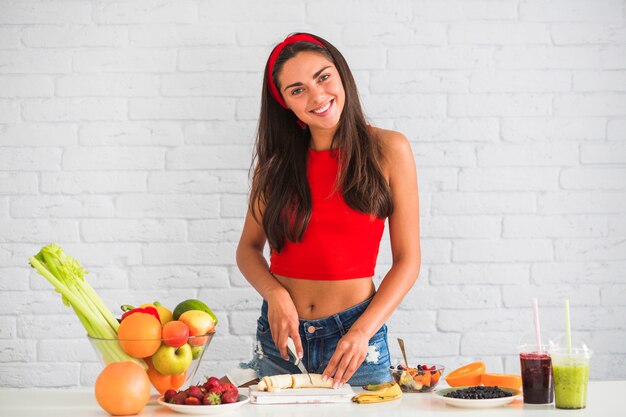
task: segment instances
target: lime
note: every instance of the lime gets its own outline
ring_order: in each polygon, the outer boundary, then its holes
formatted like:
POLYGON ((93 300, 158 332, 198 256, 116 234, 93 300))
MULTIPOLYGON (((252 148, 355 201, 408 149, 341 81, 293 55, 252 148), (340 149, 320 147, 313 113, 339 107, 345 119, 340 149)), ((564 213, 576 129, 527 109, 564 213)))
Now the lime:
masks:
POLYGON ((178 320, 180 316, 185 312, 191 310, 198 310, 203 311, 209 314, 216 324, 218 323, 218 319, 208 306, 203 302, 199 300, 195 299, 189 299, 184 301, 183 301, 176 306, 173 312, 173 319, 178 320))

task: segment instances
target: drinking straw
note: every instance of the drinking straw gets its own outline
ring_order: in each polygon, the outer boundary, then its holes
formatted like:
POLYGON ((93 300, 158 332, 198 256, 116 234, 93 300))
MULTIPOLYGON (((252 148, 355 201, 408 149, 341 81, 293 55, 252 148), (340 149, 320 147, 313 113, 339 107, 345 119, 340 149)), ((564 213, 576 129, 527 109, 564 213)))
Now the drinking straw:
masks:
POLYGON ((566 331, 566 340, 568 352, 569 355, 571 355, 571 334, 570 317, 569 300, 565 299, 565 309, 566 331))
POLYGON ((537 353, 541 353, 542 349, 541 348, 540 325, 539 321, 538 302, 537 298, 533 298, 534 308, 534 317, 535 331, 537 347, 537 353))

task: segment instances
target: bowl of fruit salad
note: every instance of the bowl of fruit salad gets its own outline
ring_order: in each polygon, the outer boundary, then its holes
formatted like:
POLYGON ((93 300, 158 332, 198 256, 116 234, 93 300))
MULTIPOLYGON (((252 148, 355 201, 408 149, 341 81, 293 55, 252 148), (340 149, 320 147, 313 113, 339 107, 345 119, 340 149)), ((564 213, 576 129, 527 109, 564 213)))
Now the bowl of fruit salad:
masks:
POLYGON ((436 387, 445 369, 444 365, 424 365, 426 364, 415 367, 407 367, 403 365, 399 365, 396 367, 391 367, 390 372, 394 381, 399 385, 403 392, 430 392, 436 387))

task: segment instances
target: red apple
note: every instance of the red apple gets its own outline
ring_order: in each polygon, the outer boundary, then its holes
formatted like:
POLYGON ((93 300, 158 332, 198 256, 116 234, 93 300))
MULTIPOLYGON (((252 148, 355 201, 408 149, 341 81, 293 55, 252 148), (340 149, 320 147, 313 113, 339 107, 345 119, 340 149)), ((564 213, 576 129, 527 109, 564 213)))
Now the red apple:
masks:
POLYGON ((166 323, 163 327, 162 332, 163 343, 171 347, 180 347, 186 343, 189 336, 189 328, 184 322, 178 321, 171 321, 166 323))

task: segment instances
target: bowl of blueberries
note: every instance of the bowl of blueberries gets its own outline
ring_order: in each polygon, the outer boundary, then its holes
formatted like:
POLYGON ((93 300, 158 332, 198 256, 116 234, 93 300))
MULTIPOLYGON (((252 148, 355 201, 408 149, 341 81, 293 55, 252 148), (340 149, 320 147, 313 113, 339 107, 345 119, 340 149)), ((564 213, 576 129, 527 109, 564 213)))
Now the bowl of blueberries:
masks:
POLYGON ((455 387, 436 390, 434 394, 443 400, 446 404, 457 407, 466 408, 490 408, 502 406, 510 403, 522 394, 520 390, 508 388, 502 388, 495 386, 469 386, 465 387, 455 387))

